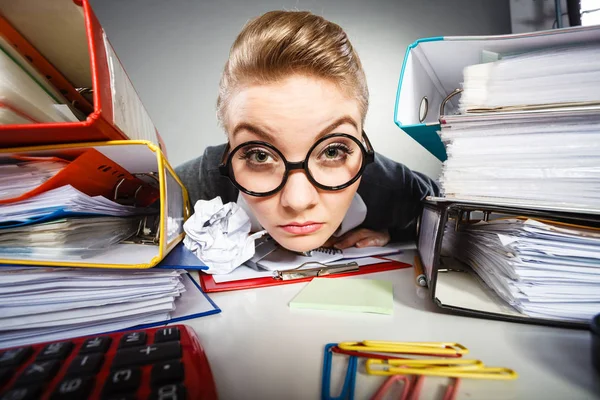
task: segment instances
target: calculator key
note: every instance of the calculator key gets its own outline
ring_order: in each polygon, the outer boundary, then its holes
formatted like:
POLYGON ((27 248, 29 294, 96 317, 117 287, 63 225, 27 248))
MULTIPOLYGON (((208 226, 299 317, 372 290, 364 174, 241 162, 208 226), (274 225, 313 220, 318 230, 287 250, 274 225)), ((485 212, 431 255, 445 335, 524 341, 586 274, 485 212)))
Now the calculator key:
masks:
POLYGON ((47 381, 52 379, 59 368, 60 364, 58 360, 50 360, 48 361, 38 361, 34 362, 27 366, 23 372, 18 376, 16 385, 21 385, 31 383, 43 383, 47 381))
POLYGON ((69 377, 62 380, 57 386, 51 398, 53 400, 78 400, 87 398, 93 386, 94 378, 89 376, 81 376, 79 377, 69 377))
POLYGON ((5 352, 0 352, 0 367, 6 367, 13 366, 21 364, 29 357, 32 352, 32 347, 20 347, 22 348, 17 348, 4 351, 5 352))
POLYGON ((20 387, 14 388, 4 393, 0 400, 36 400, 40 398, 42 390, 42 385, 29 385, 25 387, 20 387))
POLYGON ((177 359, 181 358, 181 347, 179 342, 168 342, 166 343, 160 343, 139 347, 118 350, 114 358, 112 366, 114 367, 118 367, 126 365, 133 365, 154 363, 160 361, 172 359, 177 359))
POLYGON ((185 387, 180 384, 168 384, 155 388, 152 392, 150 398, 152 400, 181 400, 186 398, 186 394, 185 387))
POLYGON ((147 336, 145 332, 139 332, 130 332, 123 335, 119 344, 119 348, 139 346, 146 344, 146 340, 147 336))
POLYGON ((179 361, 170 361, 153 365, 151 375, 151 382, 153 386, 157 386, 162 385, 168 383, 177 383, 183 381, 184 375, 184 369, 183 364, 179 361))
POLYGON ((104 386, 103 391, 106 394, 110 394, 122 392, 134 392, 139 388, 141 377, 141 371, 139 367, 123 367, 125 368, 114 369, 110 372, 104 386))
POLYGON ((9 368, 0 368, 0 386, 4 385, 11 378, 12 374, 12 370, 9 368))
POLYGON ((111 338, 107 336, 102 336, 91 338, 85 341, 81 347, 79 351, 80 354, 95 353, 105 353, 109 347, 111 342, 111 338))
POLYGON ((54 359, 61 360, 65 359, 72 349, 73 347, 73 343, 69 341, 64 342, 57 342, 51 343, 44 347, 40 353, 36 356, 36 361, 40 361, 54 359))
POLYGON ((157 342, 161 342, 178 341, 180 338, 180 333, 178 328, 174 327, 168 327, 159 330, 155 332, 154 341, 157 342))
POLYGON ((102 364, 104 358, 104 354, 83 354, 85 355, 80 355, 74 358, 69 367, 67 373, 69 375, 90 375, 94 374, 98 372, 102 364))

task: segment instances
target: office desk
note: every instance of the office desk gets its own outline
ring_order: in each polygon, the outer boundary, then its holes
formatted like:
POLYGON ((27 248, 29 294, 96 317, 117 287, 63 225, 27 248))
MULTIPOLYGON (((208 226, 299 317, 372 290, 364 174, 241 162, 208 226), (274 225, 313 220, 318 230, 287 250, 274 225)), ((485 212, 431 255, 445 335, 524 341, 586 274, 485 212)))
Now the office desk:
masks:
MULTIPOLYGON (((307 284, 303 283, 275 287, 211 294, 211 298, 224 310, 221 314, 189 321, 199 335, 210 361, 220 399, 318 399, 320 395, 323 348, 326 343, 369 339, 401 341, 445 341, 458 342, 470 348, 470 357, 480 359, 490 366, 510 367, 519 373, 519 379, 512 381, 463 380, 457 398, 462 399, 587 399, 600 397, 600 377, 592 368, 590 360, 590 332, 579 331, 462 317, 438 312, 422 289, 415 286, 412 268, 355 277, 389 280, 394 284, 394 312, 393 316, 313 310, 291 310, 287 303, 307 284)), ((356 391, 356 399, 369 399, 386 377, 367 376, 359 363, 356 391)), ((427 377, 420 399, 440 399, 448 379, 427 377)), ((345 367, 343 359, 334 358, 334 382, 340 381, 345 367)), ((411 263, 414 253, 408 252, 402 256, 411 263)))

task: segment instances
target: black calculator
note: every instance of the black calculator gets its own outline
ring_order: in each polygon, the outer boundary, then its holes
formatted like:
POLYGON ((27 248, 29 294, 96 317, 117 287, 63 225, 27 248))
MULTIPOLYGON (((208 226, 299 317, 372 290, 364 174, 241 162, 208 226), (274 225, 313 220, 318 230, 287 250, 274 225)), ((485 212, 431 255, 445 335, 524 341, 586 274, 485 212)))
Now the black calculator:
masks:
POLYGON ((0 400, 24 400, 37 399, 66 400, 98 399, 107 400, 154 399, 161 400, 202 399, 216 399, 217 395, 210 366, 196 334, 191 328, 183 324, 164 327, 121 332, 32 345, 0 350, 0 400))

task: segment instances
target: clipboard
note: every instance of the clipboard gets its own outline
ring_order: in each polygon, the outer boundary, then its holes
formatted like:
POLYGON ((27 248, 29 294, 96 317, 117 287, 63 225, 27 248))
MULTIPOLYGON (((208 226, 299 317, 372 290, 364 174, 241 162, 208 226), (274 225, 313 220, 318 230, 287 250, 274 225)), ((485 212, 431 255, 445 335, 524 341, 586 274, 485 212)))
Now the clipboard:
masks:
POLYGON ((461 315, 491 319, 560 327, 583 329, 589 329, 589 323, 554 319, 534 318, 521 313, 507 304, 494 292, 465 264, 453 257, 443 257, 441 253, 446 224, 452 217, 458 224, 467 220, 470 213, 481 213, 484 221, 493 213, 508 216, 518 216, 536 218, 586 226, 600 226, 600 216, 584 214, 531 209, 525 206, 523 208, 508 206, 481 204, 440 199, 433 200, 428 198, 425 202, 422 216, 419 223, 418 252, 432 300, 438 307, 461 315))
MULTIPOLYGON (((302 282, 309 282, 317 276, 306 277, 286 280, 279 280, 272 277, 265 277, 243 280, 217 283, 210 274, 199 271, 200 284, 206 293, 258 288, 297 283, 302 282)), ((381 272, 413 267, 409 264, 396 261, 391 261, 382 259, 382 263, 362 266, 357 271, 349 272, 344 272, 320 276, 326 278, 334 278, 359 275, 381 272)))
POLYGON ((394 118, 396 125, 441 161, 445 161, 447 157, 444 145, 437 133, 440 129, 440 116, 451 115, 458 107, 458 94, 456 90, 461 88, 463 70, 466 66, 482 63, 482 51, 496 52, 501 54, 522 52, 560 46, 588 43, 600 40, 600 26, 588 26, 515 34, 491 36, 473 36, 435 37, 420 39, 407 47, 400 75, 395 105, 394 118))
POLYGON ((31 63, 27 68, 33 67, 41 78, 50 82, 58 92, 87 117, 83 122, 22 123, 0 126, 0 148, 67 143, 118 140, 143 140, 148 141, 166 151, 164 144, 92 9, 88 0, 22 0, 15 2, 5 2, 0 13, 0 34, 12 47, 11 52, 16 51, 31 63))
MULTIPOLYGON (((42 256, 17 256, 10 258, 0 258, 0 264, 60 266, 105 268, 149 268, 158 264, 184 237, 183 225, 191 212, 187 191, 159 147, 149 141, 112 141, 110 142, 55 145, 0 150, 0 160, 26 157, 59 157, 68 159, 92 150, 101 154, 132 175, 143 175, 155 181, 158 188, 158 216, 155 226, 148 226, 150 233, 137 232, 141 234, 131 242, 114 245, 108 250, 91 257, 79 260, 65 259, 46 259, 42 256)), ((119 181, 114 188, 115 196, 119 196, 119 181)), ((111 176, 113 171, 106 171, 111 176)))

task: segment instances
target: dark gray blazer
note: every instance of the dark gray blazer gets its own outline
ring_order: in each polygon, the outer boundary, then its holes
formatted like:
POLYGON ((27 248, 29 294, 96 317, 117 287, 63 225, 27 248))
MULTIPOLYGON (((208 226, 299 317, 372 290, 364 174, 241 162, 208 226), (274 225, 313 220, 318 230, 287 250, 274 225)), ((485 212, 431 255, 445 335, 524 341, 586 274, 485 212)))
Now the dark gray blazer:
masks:
MULTIPOLYGON (((361 227, 376 230, 387 228, 393 241, 398 241, 414 239, 416 231, 416 222, 422 211, 422 200, 431 195, 439 196, 439 190, 437 185, 434 181, 423 174, 412 171, 405 166, 376 153, 375 162, 367 166, 364 172, 358 191, 367 207, 367 213, 366 218, 361 227)), ((228 179, 220 175, 218 168, 226 144, 206 148, 204 154, 177 167, 176 172, 188 190, 192 208, 199 199, 208 200, 221 196, 223 203, 237 202, 239 191, 228 179)))

